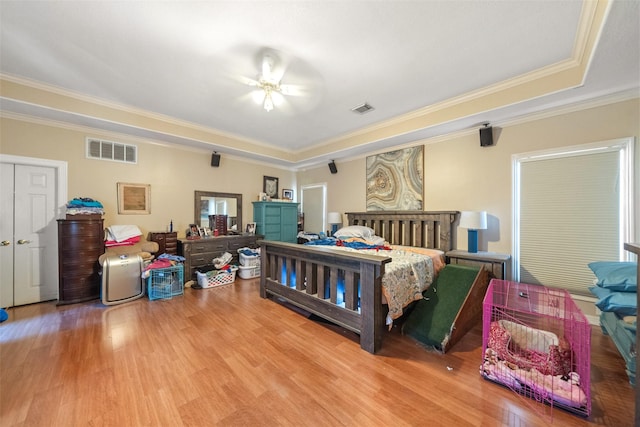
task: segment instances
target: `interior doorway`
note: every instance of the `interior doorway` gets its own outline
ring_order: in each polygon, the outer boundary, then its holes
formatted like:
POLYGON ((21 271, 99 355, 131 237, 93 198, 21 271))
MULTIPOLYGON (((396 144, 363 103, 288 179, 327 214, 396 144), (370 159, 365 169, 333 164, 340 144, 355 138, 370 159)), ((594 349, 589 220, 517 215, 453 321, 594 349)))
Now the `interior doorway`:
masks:
POLYGON ((301 196, 300 200, 302 213, 304 218, 304 226, 302 231, 310 233, 318 233, 327 231, 326 216, 326 183, 301 185, 301 196))
POLYGON ((0 168, 2 176, 0 187, 0 307, 8 307, 58 299, 58 272, 57 219, 63 216, 67 197, 67 162, 7 155, 0 155, 0 168))

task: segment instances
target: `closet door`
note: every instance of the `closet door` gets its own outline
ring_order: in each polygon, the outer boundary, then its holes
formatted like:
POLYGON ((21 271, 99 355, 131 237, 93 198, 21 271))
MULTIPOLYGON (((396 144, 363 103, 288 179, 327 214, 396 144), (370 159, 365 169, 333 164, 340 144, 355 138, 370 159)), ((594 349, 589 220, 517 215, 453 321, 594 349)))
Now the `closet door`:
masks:
POLYGON ((56 170, 52 167, 2 163, 2 221, 1 230, 2 271, 0 287, 0 305, 4 307, 27 304, 50 300, 57 298, 57 246, 56 209, 56 170))
POLYGON ((13 197, 14 185, 14 164, 0 163, 0 307, 8 307, 13 306, 13 292, 14 258, 13 223, 14 209, 13 197))

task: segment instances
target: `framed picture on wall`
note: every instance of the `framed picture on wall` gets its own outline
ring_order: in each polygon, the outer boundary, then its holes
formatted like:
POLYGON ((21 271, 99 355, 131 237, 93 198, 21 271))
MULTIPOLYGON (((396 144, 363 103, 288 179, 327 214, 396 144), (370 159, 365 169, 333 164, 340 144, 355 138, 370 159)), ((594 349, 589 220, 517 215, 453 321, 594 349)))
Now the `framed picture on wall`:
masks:
POLYGON ((150 185, 145 184, 117 183, 118 214, 150 214, 150 185))
POLYGON ((291 189, 283 189, 282 192, 282 198, 284 199, 293 200, 293 190, 291 189))
POLYGON ((270 198, 278 198, 278 188, 279 180, 277 177, 263 176, 263 192, 270 198))

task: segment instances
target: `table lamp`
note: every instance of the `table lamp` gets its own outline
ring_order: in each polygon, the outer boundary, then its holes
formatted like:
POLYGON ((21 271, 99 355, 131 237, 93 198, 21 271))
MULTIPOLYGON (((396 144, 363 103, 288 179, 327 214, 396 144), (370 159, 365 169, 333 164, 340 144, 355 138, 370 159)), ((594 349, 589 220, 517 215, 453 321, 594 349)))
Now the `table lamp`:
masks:
POLYGON ((485 211, 475 212, 477 211, 463 211, 461 214, 459 227, 468 229, 468 253, 478 253, 478 229, 487 229, 487 216, 485 211))
POLYGON ((338 225, 342 225, 342 217, 340 213, 338 212, 329 212, 327 216, 327 221, 332 227, 332 231, 331 235, 333 236, 338 229, 338 225))

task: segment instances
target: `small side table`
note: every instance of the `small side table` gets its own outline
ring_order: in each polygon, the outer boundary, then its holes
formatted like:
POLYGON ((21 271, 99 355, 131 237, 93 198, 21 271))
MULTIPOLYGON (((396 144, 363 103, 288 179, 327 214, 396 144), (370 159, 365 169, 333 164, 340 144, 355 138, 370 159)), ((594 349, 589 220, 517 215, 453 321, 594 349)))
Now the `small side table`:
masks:
POLYGON ((177 255, 177 232, 149 232, 147 240, 152 241, 158 243, 159 249, 157 255, 164 254, 162 253, 177 255))
POLYGON ((445 253, 449 264, 458 264, 472 266, 486 266, 491 276, 498 279, 507 280, 507 265, 511 257, 510 255, 491 252, 480 252, 472 253, 461 250, 452 250, 445 253))

